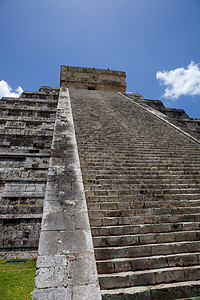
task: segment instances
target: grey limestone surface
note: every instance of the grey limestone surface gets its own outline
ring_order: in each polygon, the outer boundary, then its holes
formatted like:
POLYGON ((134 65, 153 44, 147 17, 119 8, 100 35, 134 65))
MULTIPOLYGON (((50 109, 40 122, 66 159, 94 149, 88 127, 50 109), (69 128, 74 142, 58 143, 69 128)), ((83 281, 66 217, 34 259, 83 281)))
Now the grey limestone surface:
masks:
POLYGON ((183 296, 198 295, 200 274, 199 258, 200 210, 200 145, 197 139, 181 130, 160 112, 144 105, 136 94, 125 96, 119 93, 112 92, 77 90, 70 90, 70 95, 81 167, 93 239, 97 267, 101 289, 103 299, 164 299, 183 296), (192 280, 196 282, 196 286, 191 284, 192 280))
POLYGON ((130 93, 123 93, 123 95, 129 98, 146 109, 164 120, 169 124, 173 125, 181 130, 187 134, 187 133, 198 140, 200 140, 200 119, 192 118, 189 117, 183 109, 176 109, 166 108, 161 101, 157 100, 152 100, 144 99, 141 95, 137 95, 137 98, 134 94, 130 93))
POLYGON ((67 88, 60 89, 53 139, 44 204, 44 208, 39 246, 35 284, 33 299, 65 299, 70 300, 97 299, 101 299, 100 289, 98 281, 93 245, 82 178, 81 173, 71 110, 69 92, 67 88))
POLYGON ((0 223, 1 227, 0 240, 0 257, 5 258, 16 256, 19 257, 36 257, 37 253, 43 208, 43 203, 45 192, 50 152, 54 126, 58 94, 56 89, 51 88, 38 92, 25 92, 18 98, 2 98, 0 102, 0 205, 0 223))

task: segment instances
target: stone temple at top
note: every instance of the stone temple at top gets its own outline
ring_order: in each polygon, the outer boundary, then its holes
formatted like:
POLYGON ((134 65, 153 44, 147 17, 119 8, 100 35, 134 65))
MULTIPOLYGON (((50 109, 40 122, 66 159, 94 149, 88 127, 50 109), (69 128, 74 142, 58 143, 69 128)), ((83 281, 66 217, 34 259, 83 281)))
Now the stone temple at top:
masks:
POLYGON ((38 92, 26 91, 18 98, 3 97, 0 102, 0 216, 1 228, 0 254, 2 258, 16 257, 18 258, 37 257, 37 264, 33 300, 53 299, 58 300, 148 300, 152 299, 168 300, 200 296, 200 119, 192 119, 181 109, 170 109, 165 107, 161 101, 144 99, 140 94, 126 93, 126 72, 88 68, 61 66, 60 87, 41 87, 38 92))
POLYGON ((60 83, 60 87, 63 87, 79 89, 96 90, 101 91, 105 91, 126 92, 126 81, 125 83, 126 76, 125 72, 116 71, 100 69, 90 68, 75 67, 65 66, 61 66, 60 83))

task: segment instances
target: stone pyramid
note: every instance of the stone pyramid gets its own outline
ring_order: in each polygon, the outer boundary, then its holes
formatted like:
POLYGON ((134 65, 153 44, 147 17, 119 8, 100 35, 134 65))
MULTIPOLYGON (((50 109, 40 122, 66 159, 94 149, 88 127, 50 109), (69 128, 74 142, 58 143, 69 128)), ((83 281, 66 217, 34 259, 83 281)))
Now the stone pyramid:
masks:
POLYGON ((177 299, 200 295, 200 119, 190 119, 183 110, 165 108, 161 101, 143 99, 141 95, 126 92, 125 72, 88 68, 61 66, 61 88, 43 87, 37 92, 24 92, 19 99, 2 98, 0 102, 1 126, 0 161, 1 181, 0 185, 1 197, 1 257, 33 257, 38 256, 33 299, 84 300, 112 299, 116 300, 177 299))

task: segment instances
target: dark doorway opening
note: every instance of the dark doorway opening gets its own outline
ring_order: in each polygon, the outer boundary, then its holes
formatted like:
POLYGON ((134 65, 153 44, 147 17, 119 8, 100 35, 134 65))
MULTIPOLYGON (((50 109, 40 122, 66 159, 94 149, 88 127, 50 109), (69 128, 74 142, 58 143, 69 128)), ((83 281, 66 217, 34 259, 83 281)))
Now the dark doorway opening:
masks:
POLYGON ((88 90, 95 90, 95 86, 88 86, 88 90))

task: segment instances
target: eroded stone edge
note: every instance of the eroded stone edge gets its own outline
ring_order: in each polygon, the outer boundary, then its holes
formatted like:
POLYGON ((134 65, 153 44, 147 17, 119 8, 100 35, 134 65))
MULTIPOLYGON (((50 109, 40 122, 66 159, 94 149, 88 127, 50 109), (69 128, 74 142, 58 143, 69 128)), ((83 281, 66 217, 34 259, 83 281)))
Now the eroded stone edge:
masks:
POLYGON ((92 293, 94 299, 100 300, 101 296, 97 273, 92 239, 83 184, 75 133, 72 113, 69 92, 68 88, 60 88, 58 104, 50 158, 46 191, 45 193, 44 208, 39 245, 36 275, 35 276, 35 285, 33 295, 34 300, 55 299, 59 299, 62 293, 62 299, 72 300, 77 300, 90 299, 92 293))

